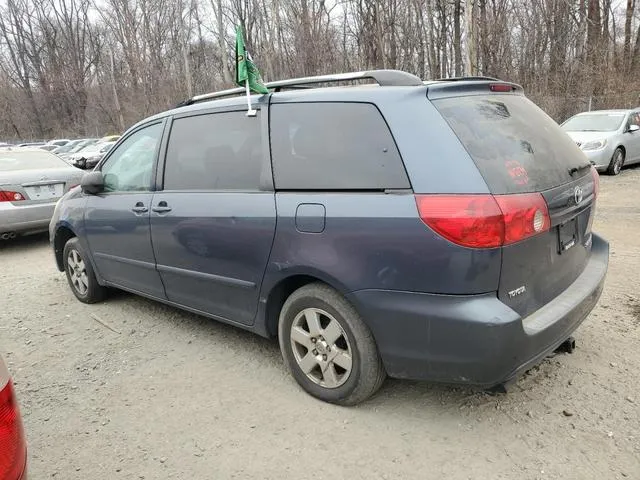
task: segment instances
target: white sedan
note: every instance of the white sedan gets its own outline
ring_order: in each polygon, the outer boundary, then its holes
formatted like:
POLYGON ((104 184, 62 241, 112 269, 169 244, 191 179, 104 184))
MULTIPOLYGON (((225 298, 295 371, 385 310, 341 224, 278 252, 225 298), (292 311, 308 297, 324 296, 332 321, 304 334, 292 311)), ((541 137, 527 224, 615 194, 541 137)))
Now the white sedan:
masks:
POLYGON ((57 200, 72 187, 79 185, 83 174, 81 170, 69 165, 54 154, 40 150, 13 149, 0 152, 0 239, 5 240, 24 234, 35 233, 47 231, 57 200))

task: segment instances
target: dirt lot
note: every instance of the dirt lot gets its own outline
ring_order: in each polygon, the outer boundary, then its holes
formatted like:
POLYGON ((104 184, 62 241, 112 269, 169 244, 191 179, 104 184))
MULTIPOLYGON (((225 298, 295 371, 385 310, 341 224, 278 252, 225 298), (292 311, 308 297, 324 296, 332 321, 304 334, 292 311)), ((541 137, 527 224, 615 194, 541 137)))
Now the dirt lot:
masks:
POLYGON ((602 177, 596 230, 611 241, 612 255, 606 290, 598 307, 576 334, 578 348, 573 355, 559 354, 527 374, 508 394, 493 397, 478 391, 412 382, 388 381, 376 398, 359 407, 347 409, 324 404, 307 396, 294 383, 285 370, 275 342, 127 294, 117 294, 101 305, 87 306, 76 301, 55 265, 45 236, 34 237, 0 245, 0 348, 14 375, 24 415, 29 442, 31 478, 84 479, 283 479, 433 478, 460 479, 589 479, 640 478, 640 203, 640 167, 614 178, 602 177))

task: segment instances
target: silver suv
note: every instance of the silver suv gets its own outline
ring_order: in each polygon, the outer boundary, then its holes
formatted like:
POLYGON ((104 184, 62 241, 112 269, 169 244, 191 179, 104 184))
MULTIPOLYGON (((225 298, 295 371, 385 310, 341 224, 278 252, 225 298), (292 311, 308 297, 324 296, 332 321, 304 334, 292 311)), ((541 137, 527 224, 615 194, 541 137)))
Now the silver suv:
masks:
POLYGON ((630 110, 606 110, 586 112, 575 115, 564 122, 561 127, 577 144, 598 171, 605 171, 611 175, 617 175, 624 165, 640 162, 640 108, 630 110))

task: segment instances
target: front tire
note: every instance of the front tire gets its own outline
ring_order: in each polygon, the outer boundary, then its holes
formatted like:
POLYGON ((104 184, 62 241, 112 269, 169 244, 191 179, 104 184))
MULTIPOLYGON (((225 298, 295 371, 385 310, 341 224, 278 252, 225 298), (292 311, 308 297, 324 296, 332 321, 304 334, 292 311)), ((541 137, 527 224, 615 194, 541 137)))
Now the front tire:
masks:
POLYGON ((281 311, 279 322, 279 341, 284 360, 296 381, 307 393, 323 401, 346 406, 358 404, 373 395, 381 386, 386 376, 373 336, 352 305, 338 292, 324 284, 314 283, 298 289, 287 299, 281 311))
POLYGON ((64 247, 63 254, 63 263, 68 282, 76 298, 82 302, 89 304, 101 301, 106 299, 107 289, 99 284, 96 278, 92 265, 82 247, 77 237, 68 240, 64 247))
POLYGON ((618 175, 620 172, 624 164, 625 156, 624 152, 619 146, 614 152, 607 171, 608 175, 618 175))

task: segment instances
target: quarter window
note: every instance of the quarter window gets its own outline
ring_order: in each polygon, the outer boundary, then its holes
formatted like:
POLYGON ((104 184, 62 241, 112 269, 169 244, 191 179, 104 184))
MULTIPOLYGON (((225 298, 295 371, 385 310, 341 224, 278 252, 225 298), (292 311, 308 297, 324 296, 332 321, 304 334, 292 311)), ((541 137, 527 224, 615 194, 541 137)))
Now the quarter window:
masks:
POLYGON ((273 105, 271 112, 271 144, 275 184, 278 189, 305 190, 376 190, 409 188, 410 186, 400 155, 387 125, 381 114, 374 105, 363 103, 299 103, 273 105))

